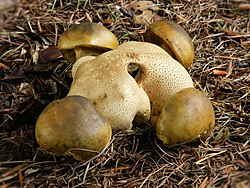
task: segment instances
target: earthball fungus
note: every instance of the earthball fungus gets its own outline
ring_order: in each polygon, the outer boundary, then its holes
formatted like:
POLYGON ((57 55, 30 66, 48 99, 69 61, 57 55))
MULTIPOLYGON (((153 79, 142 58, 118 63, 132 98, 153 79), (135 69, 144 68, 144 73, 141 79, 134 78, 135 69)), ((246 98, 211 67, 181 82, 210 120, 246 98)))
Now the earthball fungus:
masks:
POLYGON ((81 57, 89 55, 91 56, 93 55, 95 56, 112 49, 116 48, 119 44, 117 39, 115 35, 110 31, 106 28, 100 24, 91 22, 88 22, 79 24, 72 26, 62 33, 58 42, 58 47, 61 51, 65 59, 69 61, 71 63, 75 63, 75 61, 81 57))
POLYGON ((158 115, 161 113, 163 106, 171 95, 185 88, 193 87, 193 82, 190 76, 184 67, 170 56, 166 51, 154 44, 143 42, 126 42, 115 49, 102 54, 94 58, 89 56, 81 58, 75 63, 78 68, 73 68, 73 81, 68 96, 75 95, 80 95, 92 100, 97 110, 110 122, 113 129, 118 130, 131 129, 133 120, 148 120, 150 116, 150 100, 153 104, 153 115, 158 115))
POLYGON ((40 115, 37 121, 35 129, 35 133, 36 139, 41 148, 53 154, 58 155, 72 155, 75 159, 80 160, 87 160, 95 156, 104 149, 109 142, 111 138, 112 131, 109 122, 100 114, 96 110, 92 102, 85 98, 81 96, 70 96, 65 98, 51 102, 44 110, 40 115))
POLYGON ((74 64, 78 67, 73 66, 73 80, 68 96, 75 95, 80 95, 85 97, 92 101, 98 111, 110 122, 112 129, 116 131, 121 130, 131 129, 133 120, 146 121, 150 119, 150 101, 147 95, 143 89, 129 73, 128 68, 129 65, 138 61, 131 53, 124 53, 121 51, 112 50, 93 58, 89 56, 81 58, 74 64))
POLYGON ((207 97, 204 93, 194 88, 187 88, 178 92, 169 98, 164 107, 160 115, 156 128, 156 133, 158 138, 163 141, 164 144, 174 145, 177 144, 189 142, 198 138, 204 139, 210 135, 214 127, 215 121, 215 117, 213 107, 211 103, 207 97))
POLYGON ((113 52, 114 56, 121 56, 118 54, 128 54, 131 60, 127 67, 133 76, 139 86, 142 87, 149 97, 152 104, 153 102, 152 113, 154 115, 159 115, 161 112, 164 105, 170 96, 181 90, 185 88, 193 87, 193 83, 192 79, 186 69, 178 62, 174 59, 165 51, 157 45, 145 42, 127 42, 117 47, 113 52))
POLYGON ((160 20, 151 24, 148 31, 147 31, 145 36, 147 41, 158 45, 168 52, 168 53, 186 68, 187 68, 192 64, 194 57, 194 49, 193 44, 189 36, 185 30, 179 25, 174 22, 166 20, 160 20))

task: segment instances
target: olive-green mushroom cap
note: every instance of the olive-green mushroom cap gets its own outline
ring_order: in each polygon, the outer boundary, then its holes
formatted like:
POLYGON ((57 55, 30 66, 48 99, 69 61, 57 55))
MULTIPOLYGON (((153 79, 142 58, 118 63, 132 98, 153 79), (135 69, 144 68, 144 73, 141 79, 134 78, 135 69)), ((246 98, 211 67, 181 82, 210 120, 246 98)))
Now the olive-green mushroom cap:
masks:
POLYGON ((215 117, 213 107, 210 101, 204 93, 194 88, 187 88, 178 92, 169 98, 164 107, 160 115, 158 122, 156 126, 156 131, 157 137, 161 140, 166 144, 172 145, 189 142, 199 138, 204 139, 208 137, 213 130, 215 122, 215 117))
POLYGON ((81 96, 70 96, 62 99, 51 102, 44 110, 40 115, 37 121, 35 129, 35 133, 36 139, 41 148, 53 154, 58 155, 72 155, 75 159, 80 160, 87 160, 97 155, 100 151, 104 149, 109 142, 111 138, 112 131, 109 122, 100 114, 96 110, 92 102, 85 98, 81 96))
POLYGON ((66 60, 67 60, 72 63, 73 63, 78 59, 81 57, 88 55, 98 55, 106 51, 116 48, 119 44, 117 39, 115 35, 109 30, 100 24, 91 22, 87 22, 85 23, 78 24, 72 26, 62 33, 58 42, 58 47, 62 52, 66 60))
POLYGON ((192 41, 186 31, 179 25, 174 22, 166 20, 160 20, 151 24, 149 29, 146 33, 146 41, 156 44, 163 48, 165 50, 174 58, 186 68, 188 68, 192 63, 194 59, 194 49, 192 41))

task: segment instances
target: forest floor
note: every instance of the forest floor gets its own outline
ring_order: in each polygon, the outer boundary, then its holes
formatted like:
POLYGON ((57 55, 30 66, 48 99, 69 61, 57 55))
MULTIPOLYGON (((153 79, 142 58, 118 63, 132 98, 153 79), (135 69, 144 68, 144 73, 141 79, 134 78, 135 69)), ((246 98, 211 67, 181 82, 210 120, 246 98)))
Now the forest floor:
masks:
POLYGON ((16 6, 10 6, 3 11, 0 4, 0 139, 0 187, 7 187, 177 187, 221 187, 225 188, 230 187, 243 188, 250 187, 250 73, 250 13, 248 0, 183 0, 163 1, 157 0, 151 1, 150 5, 141 4, 143 8, 154 15, 152 19, 147 19, 145 14, 139 19, 144 10, 134 11, 133 1, 89 0, 84 1, 70 0, 42 0, 38 1, 26 0, 21 0, 16 6), (196 88, 206 93, 214 106, 216 121, 215 128, 211 136, 202 142, 179 145, 174 147, 166 146, 157 140, 151 128, 136 127, 129 131, 120 132, 113 135, 109 146, 100 157, 87 163, 77 161, 69 157, 53 156, 40 149, 35 139, 34 133, 36 121, 40 113, 51 101, 65 97, 70 87, 72 80, 70 72, 72 65, 61 57, 55 59, 49 56, 42 57, 41 52, 51 46, 56 46, 61 33, 72 25, 84 22, 94 22, 101 23, 113 32, 121 43, 128 41, 144 41, 144 36, 149 24, 159 17, 176 22, 184 28, 193 40, 195 52, 195 58, 193 64, 188 70, 195 84, 196 88))

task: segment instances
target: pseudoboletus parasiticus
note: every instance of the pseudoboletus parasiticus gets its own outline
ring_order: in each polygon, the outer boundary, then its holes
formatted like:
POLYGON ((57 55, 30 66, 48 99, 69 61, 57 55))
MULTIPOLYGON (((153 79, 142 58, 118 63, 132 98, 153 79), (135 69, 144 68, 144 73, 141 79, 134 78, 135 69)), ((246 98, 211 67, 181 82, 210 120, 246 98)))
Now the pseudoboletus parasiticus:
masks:
POLYGON ((58 155, 71 155, 76 159, 85 161, 95 156, 104 149, 109 142, 111 138, 112 132, 111 127, 109 123, 95 108, 91 101, 81 96, 70 96, 62 99, 51 102, 44 110, 40 115, 37 121, 35 129, 35 133, 36 139, 41 148, 53 154, 58 155))
POLYGON ((168 52, 168 53, 186 68, 187 68, 192 64, 194 57, 194 49, 193 44, 189 36, 185 30, 179 25, 176 23, 172 21, 164 20, 160 20, 151 24, 148 31, 147 31, 145 36, 147 41, 158 45, 168 52))
POLYGON ((117 39, 115 35, 109 30, 105 27, 100 24, 91 22, 85 22, 87 23, 83 23, 75 25, 74 25, 69 28, 62 33, 58 42, 58 47, 61 51, 65 59, 69 61, 71 63, 73 63, 81 57, 86 56, 95 56, 112 49, 116 48, 119 44, 117 39))
MULTIPOLYGON (((111 128, 115 131, 132 129, 133 122, 140 122, 149 121, 151 114, 157 121, 156 126, 156 136, 166 144, 176 144, 191 141, 197 138, 203 138, 209 135, 213 129, 214 125, 214 113, 212 105, 206 95, 194 88, 193 81, 185 68, 167 52, 160 47, 154 44, 146 42, 134 42, 130 41, 122 44, 114 49, 103 53, 97 56, 94 54, 79 56, 72 69, 73 81, 68 95, 63 99, 52 102, 42 113, 39 118, 36 125, 36 138, 41 147, 51 153, 65 155, 69 154, 78 159, 86 160, 92 157, 102 150, 109 142, 111 135, 111 128)), ((78 49, 73 53, 81 54, 78 49)))
POLYGON ((213 130, 215 122, 215 117, 213 107, 210 101, 204 93, 194 88, 186 88, 172 95, 166 103, 160 115, 156 128, 156 133, 158 138, 163 141, 163 143, 172 145, 189 142, 199 138, 203 139, 209 136, 213 130))

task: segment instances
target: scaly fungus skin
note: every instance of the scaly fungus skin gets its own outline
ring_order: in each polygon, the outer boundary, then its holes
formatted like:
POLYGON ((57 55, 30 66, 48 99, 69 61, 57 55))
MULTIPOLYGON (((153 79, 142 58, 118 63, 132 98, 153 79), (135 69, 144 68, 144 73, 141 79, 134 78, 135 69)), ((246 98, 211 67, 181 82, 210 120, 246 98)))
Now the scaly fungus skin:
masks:
POLYGON ((114 131, 124 130, 132 128, 132 122, 137 115, 143 122, 143 120, 147 121, 150 117, 150 102, 148 97, 143 88, 139 86, 132 76, 128 72, 128 64, 140 61, 129 52, 122 53, 113 50, 102 54, 91 60, 80 59, 75 63, 78 67, 74 74, 73 81, 68 96, 75 95, 81 95, 91 100, 94 104, 96 108, 110 123, 114 131))
POLYGON ((110 31, 106 28, 100 24, 91 22, 87 22, 85 23, 78 24, 72 26, 63 32, 58 42, 58 47, 61 51, 65 59, 69 61, 71 63, 73 63, 81 57, 86 56, 95 56, 112 49, 116 48, 119 44, 117 39, 115 35, 110 31))
POLYGON ((118 51, 113 54, 124 53, 133 54, 137 57, 137 62, 135 62, 139 67, 140 71, 141 69, 140 75, 137 79, 137 83, 144 89, 153 105, 153 112, 152 114, 156 116, 160 114, 164 105, 170 96, 181 90, 185 88, 193 87, 193 82, 189 74, 185 68, 178 62, 174 59, 165 51, 157 45, 145 42, 128 42, 121 45, 113 51, 118 51))
POLYGON ((193 87, 192 79, 184 67, 175 60, 166 52, 158 46, 150 43, 142 42, 126 42, 115 49, 100 55, 90 60, 80 59, 75 63, 78 67, 74 72, 73 81, 68 96, 73 95, 81 95, 91 100, 95 105, 97 110, 110 122, 113 129, 118 130, 131 129, 132 125, 132 122, 136 115, 142 117, 141 119, 148 120, 150 113, 150 100, 153 104, 153 115, 158 116, 169 97, 175 93, 185 88, 193 87))

